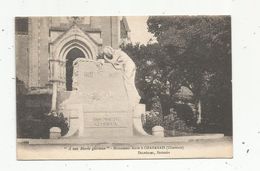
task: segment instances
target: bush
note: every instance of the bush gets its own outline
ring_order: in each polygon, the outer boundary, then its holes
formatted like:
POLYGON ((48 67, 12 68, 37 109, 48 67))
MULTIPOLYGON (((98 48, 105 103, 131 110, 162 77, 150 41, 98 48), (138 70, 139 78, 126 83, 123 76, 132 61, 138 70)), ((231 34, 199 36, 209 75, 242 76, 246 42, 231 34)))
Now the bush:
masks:
MULTIPOLYGON (((185 135, 193 133, 193 132, 195 129, 196 128, 187 125, 185 121, 179 118, 176 111, 172 108, 170 111, 170 114, 164 117, 163 126, 164 127, 166 131, 166 136, 168 131, 169 132, 174 131, 175 133, 173 134, 178 135, 185 135)), ((171 135, 170 135, 168 136, 173 136, 171 135)))
POLYGON ((55 127, 59 127, 61 130, 61 134, 62 136, 66 134, 68 132, 69 128, 67 120, 63 115, 61 112, 60 114, 54 113, 50 113, 50 114, 42 116, 44 117, 40 119, 30 118, 21 120, 18 124, 18 130, 17 134, 19 138, 41 138, 45 139, 49 138, 49 132, 50 128, 55 127))
POLYGON ((160 112, 154 112, 153 110, 151 111, 146 113, 145 122, 143 127, 146 132, 150 134, 152 134, 152 129, 154 126, 158 126, 158 125, 162 126, 162 118, 159 113, 160 112))
POLYGON ((48 128, 48 132, 50 128, 55 127, 59 127, 61 130, 61 135, 63 136, 67 133, 69 129, 68 122, 67 118, 64 117, 63 113, 59 113, 53 112, 46 116, 46 117, 43 122, 46 124, 44 125, 48 128))

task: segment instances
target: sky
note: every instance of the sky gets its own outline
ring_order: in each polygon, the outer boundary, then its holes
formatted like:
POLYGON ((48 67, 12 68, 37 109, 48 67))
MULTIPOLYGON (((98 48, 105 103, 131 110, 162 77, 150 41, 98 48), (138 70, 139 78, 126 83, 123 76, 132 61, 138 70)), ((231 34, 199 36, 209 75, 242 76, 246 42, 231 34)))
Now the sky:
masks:
POLYGON ((146 22, 148 18, 148 16, 128 16, 126 17, 131 31, 130 33, 130 37, 133 44, 134 42, 134 44, 139 42, 141 44, 147 44, 148 41, 152 38, 153 38, 153 34, 149 33, 148 31, 146 22))

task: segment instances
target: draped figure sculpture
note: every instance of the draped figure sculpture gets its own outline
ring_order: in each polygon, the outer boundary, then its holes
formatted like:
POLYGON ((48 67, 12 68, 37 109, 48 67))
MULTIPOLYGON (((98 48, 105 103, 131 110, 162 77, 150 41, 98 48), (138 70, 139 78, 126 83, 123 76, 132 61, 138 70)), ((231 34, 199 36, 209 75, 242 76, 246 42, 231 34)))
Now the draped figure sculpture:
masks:
POLYGON ((115 69, 120 70, 123 72, 125 86, 127 90, 127 95, 128 93, 129 100, 132 106, 134 106, 139 103, 139 102, 141 98, 135 86, 135 82, 136 66, 132 59, 124 52, 123 51, 118 49, 118 50, 111 48, 113 47, 107 46, 103 48, 103 51, 104 59, 113 65, 115 69))

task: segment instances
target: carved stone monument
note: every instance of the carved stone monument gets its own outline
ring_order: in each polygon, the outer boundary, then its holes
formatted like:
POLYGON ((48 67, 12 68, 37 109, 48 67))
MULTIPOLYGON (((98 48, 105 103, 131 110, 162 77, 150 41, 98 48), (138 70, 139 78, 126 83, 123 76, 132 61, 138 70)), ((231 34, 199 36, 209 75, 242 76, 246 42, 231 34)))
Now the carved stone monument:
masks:
POLYGON ((107 137, 130 137, 136 135, 149 135, 142 129, 141 114, 145 112, 145 106, 141 104, 133 105, 127 88, 125 84, 124 73, 119 70, 117 70, 109 63, 102 63, 95 61, 88 60, 83 58, 79 58, 74 61, 73 86, 73 91, 58 92, 57 101, 58 112, 62 112, 69 121, 69 131, 65 137, 70 137, 72 136, 98 138, 107 137))

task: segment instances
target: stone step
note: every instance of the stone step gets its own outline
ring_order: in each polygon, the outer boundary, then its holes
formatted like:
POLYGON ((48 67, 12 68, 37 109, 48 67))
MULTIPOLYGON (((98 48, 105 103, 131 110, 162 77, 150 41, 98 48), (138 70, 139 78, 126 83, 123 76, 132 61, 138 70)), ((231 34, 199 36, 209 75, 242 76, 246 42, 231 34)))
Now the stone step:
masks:
POLYGON ((168 137, 159 137, 149 136, 139 137, 135 136, 131 137, 127 137, 105 138, 71 138, 51 139, 28 139, 29 144, 39 145, 50 144, 55 144, 53 145, 60 144, 82 144, 105 143, 103 144, 118 143, 128 144, 135 143, 166 143, 183 142, 198 141, 203 140, 207 140, 220 139, 224 137, 224 134, 199 134, 197 135, 188 136, 168 137))

